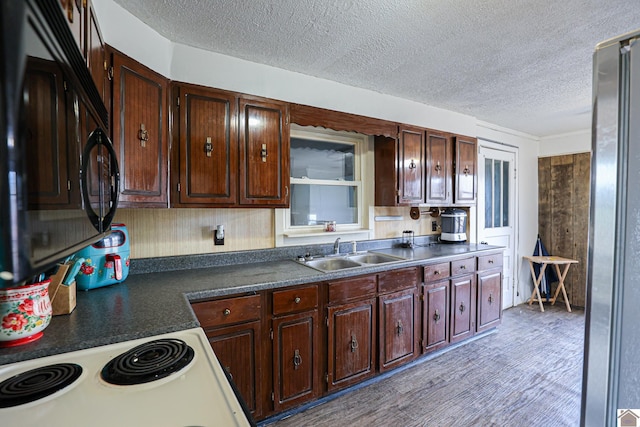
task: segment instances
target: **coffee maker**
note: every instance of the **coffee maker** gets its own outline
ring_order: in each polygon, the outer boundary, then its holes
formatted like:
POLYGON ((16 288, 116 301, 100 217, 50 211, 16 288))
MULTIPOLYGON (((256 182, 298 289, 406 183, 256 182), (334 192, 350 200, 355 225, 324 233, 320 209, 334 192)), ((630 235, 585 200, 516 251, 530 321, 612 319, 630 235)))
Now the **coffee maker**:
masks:
POLYGON ((467 239, 467 214, 463 209, 447 208, 441 213, 441 232, 440 241, 448 243, 454 243, 465 242, 467 239))

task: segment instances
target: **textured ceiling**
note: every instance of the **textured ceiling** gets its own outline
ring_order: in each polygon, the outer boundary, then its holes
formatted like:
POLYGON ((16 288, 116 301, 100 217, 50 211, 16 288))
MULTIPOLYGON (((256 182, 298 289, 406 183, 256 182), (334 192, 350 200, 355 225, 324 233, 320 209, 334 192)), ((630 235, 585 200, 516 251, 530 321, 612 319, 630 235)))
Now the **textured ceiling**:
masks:
POLYGON ((600 41, 640 28, 640 1, 631 0, 299 0, 114 0, 169 40, 239 58, 375 91, 474 116, 481 120, 537 136, 545 136, 589 128, 591 117, 592 55, 595 45, 600 41))

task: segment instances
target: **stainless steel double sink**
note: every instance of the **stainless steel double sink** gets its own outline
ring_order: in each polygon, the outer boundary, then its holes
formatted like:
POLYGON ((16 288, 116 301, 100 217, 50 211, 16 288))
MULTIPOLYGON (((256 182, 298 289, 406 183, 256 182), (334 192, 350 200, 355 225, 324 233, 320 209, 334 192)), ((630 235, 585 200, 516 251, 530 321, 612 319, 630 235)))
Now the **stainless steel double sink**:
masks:
POLYGON ((337 255, 330 255, 306 261, 298 261, 307 266, 322 272, 328 272, 346 269, 398 262, 405 261, 405 259, 393 256, 380 254, 371 252, 337 255))

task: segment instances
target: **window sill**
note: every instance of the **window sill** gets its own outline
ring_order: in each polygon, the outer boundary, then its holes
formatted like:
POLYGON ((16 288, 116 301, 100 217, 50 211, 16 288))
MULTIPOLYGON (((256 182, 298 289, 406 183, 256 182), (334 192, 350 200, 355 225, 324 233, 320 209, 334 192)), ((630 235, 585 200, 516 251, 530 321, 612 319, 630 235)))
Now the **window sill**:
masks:
POLYGON ((283 236, 290 238, 298 238, 321 237, 326 237, 346 235, 354 234, 369 233, 370 229, 350 229, 346 230, 339 230, 332 232, 319 231, 309 232, 291 232, 283 233, 283 236))

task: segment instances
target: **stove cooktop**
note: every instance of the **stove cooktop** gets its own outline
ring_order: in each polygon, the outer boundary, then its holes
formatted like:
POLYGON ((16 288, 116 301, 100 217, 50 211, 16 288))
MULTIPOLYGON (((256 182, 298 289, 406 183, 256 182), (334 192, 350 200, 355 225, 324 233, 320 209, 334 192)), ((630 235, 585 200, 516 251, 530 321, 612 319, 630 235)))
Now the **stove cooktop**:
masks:
POLYGON ((0 419, 3 425, 42 426, 86 426, 143 425, 168 426, 246 426, 250 424, 207 340, 201 328, 188 330, 0 366, 0 419))

